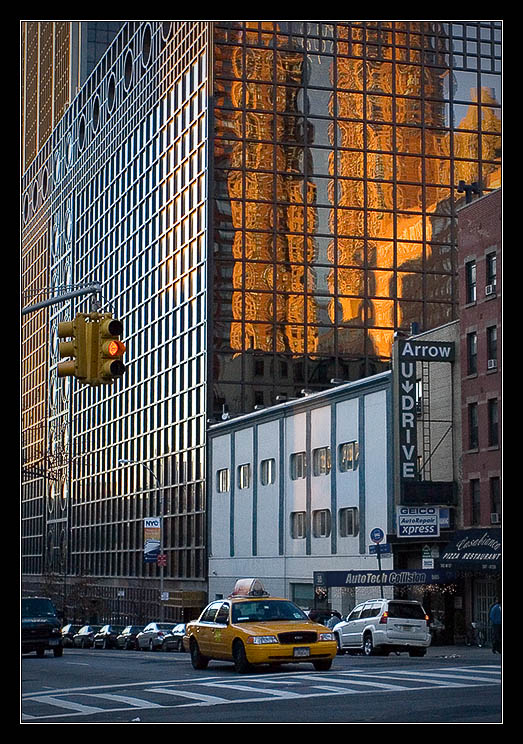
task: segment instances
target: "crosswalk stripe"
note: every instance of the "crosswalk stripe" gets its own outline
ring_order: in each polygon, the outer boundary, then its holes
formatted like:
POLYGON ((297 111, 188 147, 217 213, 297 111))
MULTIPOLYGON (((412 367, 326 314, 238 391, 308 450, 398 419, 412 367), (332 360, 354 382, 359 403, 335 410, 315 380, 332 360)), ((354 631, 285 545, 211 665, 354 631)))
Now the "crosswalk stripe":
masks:
POLYGON ((212 686, 220 688, 226 687, 227 689, 238 690, 270 695, 280 698, 297 698, 303 696, 298 693, 282 690, 273 690, 265 688, 261 691, 259 688, 241 684, 228 684, 220 682, 214 683, 205 683, 206 686, 212 686))
POLYGON ((104 694, 98 693, 100 694, 89 694, 89 697, 94 697, 106 700, 123 703, 138 708, 161 708, 162 706, 156 703, 147 701, 143 699, 120 695, 104 693, 104 694))
POLYGON ((396 690, 400 691, 410 689, 401 685, 395 684, 390 684, 381 682, 350 678, 351 679, 335 678, 330 677, 327 679, 323 677, 312 675, 307 676, 302 676, 303 679, 311 679, 324 681, 330 683, 340 683, 348 685, 355 685, 375 687, 381 689, 396 690))
POLYGON ((423 679, 430 678, 448 680, 456 680, 460 679, 475 682, 496 682, 499 680, 495 680, 491 677, 478 676, 472 672, 468 674, 459 674, 455 672, 420 672, 416 671, 406 672, 399 671, 394 673, 402 676, 407 675, 411 675, 416 679, 423 679))
POLYGON ((146 691, 178 697, 189 698, 196 701, 204 702, 210 704, 218 704, 234 702, 220 697, 175 689, 167 688, 151 688, 146 691))
POLYGON ((29 698, 29 700, 47 704, 58 707, 73 710, 80 713, 92 713, 103 712, 105 709, 94 706, 87 706, 76 702, 45 695, 46 696, 37 696, 29 698))

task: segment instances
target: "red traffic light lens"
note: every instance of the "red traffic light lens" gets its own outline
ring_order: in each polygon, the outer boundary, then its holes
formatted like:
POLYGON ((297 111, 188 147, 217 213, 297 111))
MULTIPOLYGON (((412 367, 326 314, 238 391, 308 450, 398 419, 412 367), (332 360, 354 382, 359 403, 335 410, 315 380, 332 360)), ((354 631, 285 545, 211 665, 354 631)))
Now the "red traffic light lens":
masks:
POLYGON ((124 344, 117 340, 113 340, 109 342, 107 348, 107 352, 110 356, 114 357, 119 355, 125 352, 126 348, 124 344))

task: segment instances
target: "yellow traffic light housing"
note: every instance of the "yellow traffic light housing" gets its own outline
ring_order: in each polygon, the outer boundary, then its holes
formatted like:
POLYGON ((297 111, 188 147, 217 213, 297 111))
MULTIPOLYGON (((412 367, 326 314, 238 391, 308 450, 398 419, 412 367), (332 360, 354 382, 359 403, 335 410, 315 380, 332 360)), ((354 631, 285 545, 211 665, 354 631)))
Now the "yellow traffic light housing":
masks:
POLYGON ((62 322, 58 324, 58 337, 64 339, 71 339, 59 343, 59 354, 62 359, 67 358, 67 361, 63 361, 58 364, 58 377, 64 377, 73 376, 80 380, 86 380, 88 373, 87 347, 88 343, 86 317, 84 314, 77 314, 74 320, 62 322))
POLYGON ((121 321, 114 319, 110 313, 102 314, 94 312, 89 314, 77 314, 73 321, 58 323, 58 337, 70 340, 59 343, 59 351, 60 357, 69 359, 58 364, 58 377, 75 376, 79 381, 92 386, 112 383, 114 379, 123 376, 127 368, 121 359, 127 348, 119 338, 123 330, 121 321))
POLYGON ((116 378, 122 377, 126 370, 126 367, 121 358, 126 351, 126 346, 119 338, 123 331, 123 325, 120 320, 113 318, 111 314, 99 315, 98 334, 98 352, 97 377, 100 383, 110 383, 116 378))

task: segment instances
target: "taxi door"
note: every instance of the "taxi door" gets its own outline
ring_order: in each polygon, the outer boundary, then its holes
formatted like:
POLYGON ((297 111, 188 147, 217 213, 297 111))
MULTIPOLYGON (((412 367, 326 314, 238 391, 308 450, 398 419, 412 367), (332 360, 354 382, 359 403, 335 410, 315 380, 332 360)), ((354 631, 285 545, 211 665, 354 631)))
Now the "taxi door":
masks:
POLYGON ((232 641, 230 629, 229 615, 230 611, 230 602, 223 602, 215 617, 213 625, 211 641, 211 651, 210 655, 215 658, 231 658, 232 641))
POLYGON ((215 619, 218 611, 224 602, 218 601, 210 604, 204 612, 195 628, 195 635, 201 653, 206 656, 212 657, 212 649, 214 641, 215 619))

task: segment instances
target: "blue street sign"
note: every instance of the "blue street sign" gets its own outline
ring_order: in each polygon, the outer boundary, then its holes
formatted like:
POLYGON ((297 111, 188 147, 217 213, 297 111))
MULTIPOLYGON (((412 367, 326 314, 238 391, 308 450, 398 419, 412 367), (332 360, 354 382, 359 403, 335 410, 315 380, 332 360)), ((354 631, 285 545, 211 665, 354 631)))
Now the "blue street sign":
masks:
POLYGON ((376 554, 379 548, 380 554, 389 553, 391 552, 391 544, 387 543, 384 543, 379 545, 375 544, 369 546, 369 554, 376 554))
POLYGON ((376 543, 380 543, 384 538, 384 533, 382 529, 380 528, 375 528, 371 531, 370 536, 371 540, 376 543))

